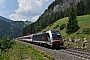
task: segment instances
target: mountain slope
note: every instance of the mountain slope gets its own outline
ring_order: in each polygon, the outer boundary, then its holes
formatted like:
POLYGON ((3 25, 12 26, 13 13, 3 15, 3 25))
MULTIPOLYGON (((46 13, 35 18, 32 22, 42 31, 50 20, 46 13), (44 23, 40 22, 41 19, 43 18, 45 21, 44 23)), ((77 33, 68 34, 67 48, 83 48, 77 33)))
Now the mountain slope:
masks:
MULTIPOLYGON (((63 30, 60 30, 60 27, 62 24, 67 24, 68 21, 68 17, 63 18, 56 21, 56 22, 52 23, 52 24, 43 29, 44 32, 45 30, 56 29, 56 30, 59 30, 61 32, 62 36, 65 36, 66 35, 66 28, 64 28, 63 30), (56 27, 57 25, 58 27, 56 27), (55 27, 56 27, 56 28, 55 27)), ((82 32, 82 30, 87 29, 87 28, 90 28, 90 15, 83 15, 83 16, 79 16, 77 17, 78 23, 80 27, 79 32, 82 32)))
MULTIPOLYGON (((31 24, 28 26, 26 26, 23 30, 23 35, 27 35, 29 33, 35 33, 36 31, 35 30, 37 26, 41 26, 42 28, 42 29, 46 27, 48 25, 54 22, 59 19, 64 17, 64 13, 63 9, 66 5, 66 4, 70 4, 69 3, 68 1, 73 2, 72 1, 74 0, 70 0, 66 1, 68 0, 56 0, 52 2, 53 3, 49 5, 49 6, 45 11, 39 18, 35 23, 31 24), (61 7, 63 8, 59 8, 60 7, 61 7), (67 1, 68 3, 66 3, 67 1), (32 26, 33 26, 33 27, 32 28, 32 26)), ((68 7, 70 7, 69 5, 68 7)), ((76 1, 78 0, 75 0, 76 1)), ((75 2, 74 1, 74 3, 75 3, 75 2)))
POLYGON ((0 20, 0 38, 1 40, 2 36, 6 36, 9 35, 10 36, 11 35, 11 31, 10 30, 11 24, 3 20, 0 20))
POLYGON ((63 24, 67 24, 68 20, 69 20, 68 17, 67 17, 60 19, 57 21, 49 25, 45 28, 42 30, 44 31, 52 29, 55 29, 60 31, 63 38, 64 43, 64 47, 65 45, 68 49, 68 47, 71 48, 86 49, 84 50, 89 49, 90 51, 90 15, 85 15, 81 16, 77 16, 78 23, 80 28, 77 32, 73 33, 74 34, 67 35, 66 31, 66 27, 62 30, 60 30, 60 26, 63 24))
POLYGON ((10 38, 15 38, 22 35, 22 30, 24 26, 25 28, 25 23, 22 21, 12 21, 4 17, 0 16, 0 39, 4 36, 6 36, 10 38))
POLYGON ((81 1, 79 0, 56 0, 50 5, 49 5, 48 9, 43 13, 45 13, 44 16, 47 15, 51 15, 53 13, 63 11, 66 9, 67 9, 73 5, 75 5, 79 2, 81 1))
POLYGON ((10 22, 11 20, 4 17, 0 16, 0 20, 4 20, 5 21, 10 22))
POLYGON ((35 32, 36 28, 37 27, 39 26, 43 29, 47 26, 53 23, 59 19, 66 17, 69 17, 70 9, 71 7, 75 7, 76 12, 81 12, 76 14, 80 16, 82 15, 89 14, 90 14, 90 7, 89 9, 90 4, 90 0, 56 0, 52 2, 53 3, 49 5, 49 6, 45 11, 38 19, 35 23, 30 24, 30 25, 25 27, 23 30, 23 35, 27 35, 29 33, 35 33, 36 31, 35 32), (78 9, 79 8, 81 9, 78 9), (82 11, 83 10, 85 11, 82 11))

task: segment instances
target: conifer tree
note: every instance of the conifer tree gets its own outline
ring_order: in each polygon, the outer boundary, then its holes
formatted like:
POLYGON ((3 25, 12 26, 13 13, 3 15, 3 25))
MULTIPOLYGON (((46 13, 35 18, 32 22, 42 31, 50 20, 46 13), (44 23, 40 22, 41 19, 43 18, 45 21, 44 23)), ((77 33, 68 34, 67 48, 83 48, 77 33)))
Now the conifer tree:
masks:
POLYGON ((85 7, 83 2, 81 1, 79 2, 78 2, 76 6, 77 8, 77 15, 80 16, 85 14, 85 7))
POLYGON ((41 31, 42 29, 42 27, 41 26, 37 26, 35 29, 36 33, 41 31))
POLYGON ((74 7, 71 7, 70 13, 69 20, 67 24, 66 31, 67 34, 70 34, 76 32, 79 28, 77 19, 77 15, 74 7))
POLYGON ((85 10, 85 14, 90 14, 90 0, 86 0, 85 5, 86 3, 85 10))

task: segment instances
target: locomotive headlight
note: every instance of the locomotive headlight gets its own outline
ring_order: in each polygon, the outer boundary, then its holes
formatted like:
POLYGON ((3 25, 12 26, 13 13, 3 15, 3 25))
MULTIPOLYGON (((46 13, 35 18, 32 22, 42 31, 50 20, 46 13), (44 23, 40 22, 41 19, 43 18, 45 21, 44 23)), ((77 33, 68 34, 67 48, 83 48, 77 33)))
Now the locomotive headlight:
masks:
POLYGON ((50 41, 53 42, 53 40, 50 41))

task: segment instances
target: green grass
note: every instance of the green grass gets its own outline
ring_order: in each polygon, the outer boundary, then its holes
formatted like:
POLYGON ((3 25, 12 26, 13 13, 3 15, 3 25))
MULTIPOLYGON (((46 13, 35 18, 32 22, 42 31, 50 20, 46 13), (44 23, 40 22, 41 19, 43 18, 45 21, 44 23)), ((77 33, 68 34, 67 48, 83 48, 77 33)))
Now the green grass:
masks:
POLYGON ((86 15, 82 16, 78 16, 77 19, 80 25, 81 24, 86 23, 90 23, 90 15, 86 15))
POLYGON ((64 28, 64 29, 60 31, 60 27, 62 24, 67 24, 68 20, 69 20, 68 17, 63 18, 58 20, 52 24, 51 24, 44 29, 43 30, 43 31, 53 29, 59 30, 61 33, 62 37, 65 39, 69 40, 69 38, 77 38, 81 39, 81 40, 77 42, 73 42, 67 41, 64 42, 66 46, 73 47, 83 48, 82 47, 83 43, 84 44, 83 40, 84 42, 84 38, 86 38, 88 42, 87 44, 87 48, 90 49, 90 35, 84 34, 76 34, 77 32, 81 32, 83 30, 87 28, 90 28, 90 15, 85 15, 81 16, 77 16, 77 18, 80 29, 76 32, 70 35, 67 35, 66 32, 66 28, 64 28), (55 28, 53 27, 57 27, 55 26, 59 25, 59 27, 55 28))
POLYGON ((52 24, 52 26, 48 25, 50 26, 48 26, 44 29, 42 30, 47 30, 54 29, 54 27, 58 25, 62 25, 63 23, 67 23, 68 19, 68 17, 60 19, 59 20, 52 24))
POLYGON ((18 41, 16 41, 16 43, 10 50, 10 51, 2 53, 2 58, 1 56, 0 60, 51 60, 52 58, 43 52, 44 53, 40 53, 43 51, 38 51, 38 50, 32 47, 28 44, 22 43, 18 41))
MULTIPOLYGON (((90 28, 90 15, 85 15, 83 16, 79 16, 77 17, 78 23, 80 27, 79 31, 80 30, 81 30, 85 28, 90 28)), ((54 29, 55 25, 56 26, 59 25, 60 26, 65 23, 66 24, 67 24, 69 19, 67 18, 69 17, 65 17, 65 18, 60 19, 55 22, 52 24, 48 26, 44 29, 43 30, 43 31, 47 30, 54 29)), ((66 31, 65 33, 66 29, 65 29, 61 31, 60 31, 60 27, 55 28, 57 30, 59 30, 63 36, 66 35, 66 31)))

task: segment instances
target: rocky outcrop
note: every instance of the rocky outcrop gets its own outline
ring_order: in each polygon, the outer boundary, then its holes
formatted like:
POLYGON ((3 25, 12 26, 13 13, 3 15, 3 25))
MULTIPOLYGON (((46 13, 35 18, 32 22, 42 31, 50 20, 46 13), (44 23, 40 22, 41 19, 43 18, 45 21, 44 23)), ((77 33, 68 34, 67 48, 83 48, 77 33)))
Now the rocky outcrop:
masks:
POLYGON ((64 43, 64 45, 71 48, 71 47, 74 48, 86 49, 90 49, 90 45, 87 38, 77 38, 70 37, 63 39, 64 43))
POLYGON ((44 15, 49 15, 56 12, 60 12, 62 10, 63 11, 68 8, 72 6, 72 5, 76 5, 79 1, 80 3, 80 0, 63 0, 63 2, 59 3, 61 4, 55 5, 53 9, 52 8, 48 9, 44 12, 44 15))

